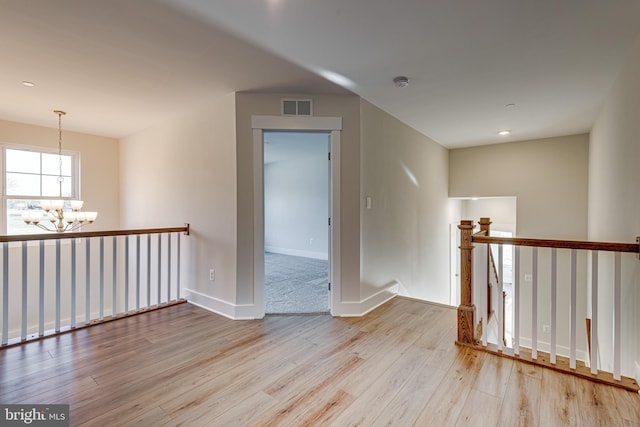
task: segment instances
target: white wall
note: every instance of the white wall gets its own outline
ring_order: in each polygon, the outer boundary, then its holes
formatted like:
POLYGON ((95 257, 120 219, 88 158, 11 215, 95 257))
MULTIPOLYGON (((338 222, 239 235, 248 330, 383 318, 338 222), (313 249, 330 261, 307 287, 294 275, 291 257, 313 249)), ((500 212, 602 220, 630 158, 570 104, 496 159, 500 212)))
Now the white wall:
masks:
POLYGON ((459 219, 470 219, 477 223, 481 217, 488 217, 492 220, 491 230, 509 231, 516 235, 517 207, 517 198, 513 197, 494 197, 492 198, 480 198, 476 200, 468 199, 461 200, 462 212, 462 217, 459 219))
MULTIPOLYGON (((590 145, 589 190, 589 238, 593 240, 631 242, 640 234, 640 192, 638 188, 640 181, 640 121, 638 115, 640 111, 640 38, 638 38, 591 132, 590 145)), ((632 257, 623 266, 622 317, 625 328, 622 338, 624 348, 623 367, 626 374, 640 379, 640 336, 637 329, 640 324, 640 262, 632 257)), ((601 349, 611 348, 611 322, 604 319, 610 319, 611 296, 610 275, 600 288, 599 300, 602 305, 600 312, 601 349)), ((610 362, 607 356, 603 362, 605 369, 610 362)), ((602 268, 611 272, 610 262, 602 268)))
POLYGON ((448 152, 441 146, 366 101, 361 101, 362 167, 362 196, 361 200, 362 218, 362 280, 363 292, 374 292, 394 281, 399 281, 401 294, 445 304, 450 303, 449 266, 449 204, 447 194, 448 152), (366 209, 365 204, 366 197, 371 197, 372 203, 371 209, 366 209))
POLYGON ((587 235, 587 209, 589 141, 587 134, 450 150, 449 159, 449 197, 490 197, 511 196, 518 197, 517 224, 519 237, 567 239, 585 239, 587 235))
POLYGON ((294 139, 290 141, 272 141, 265 145, 265 160, 274 150, 286 157, 264 164, 265 241, 265 250, 272 252, 328 260, 329 175, 328 158, 328 134, 305 134, 293 133, 294 139), (304 150, 287 150, 293 144, 304 147, 304 150))
POLYGON ((213 100, 163 124, 123 139, 120 145, 121 192, 122 200, 122 225, 126 228, 171 227, 190 223, 192 235, 183 241, 187 243, 184 256, 191 260, 191 267, 184 273, 183 284, 208 301, 219 301, 223 304, 234 304, 236 299, 236 178, 235 121, 235 95, 213 100), (209 281, 209 272, 211 268, 215 269, 215 282, 209 281))

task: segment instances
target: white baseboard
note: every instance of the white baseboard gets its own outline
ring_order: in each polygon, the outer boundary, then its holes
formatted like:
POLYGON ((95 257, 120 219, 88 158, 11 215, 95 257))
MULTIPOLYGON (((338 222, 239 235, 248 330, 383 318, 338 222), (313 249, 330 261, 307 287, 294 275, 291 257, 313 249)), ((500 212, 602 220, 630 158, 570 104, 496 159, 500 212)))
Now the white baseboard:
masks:
POLYGON ((328 253, 324 252, 307 251, 285 248, 269 246, 265 246, 265 252, 267 252, 285 255, 296 256, 324 260, 328 260, 328 253))
MULTIPOLYGON (((188 301, 197 306, 233 320, 249 320, 260 319, 264 317, 264 310, 259 310, 254 304, 240 305, 236 305, 200 292, 188 289, 185 289, 188 301)), ((359 302, 342 302, 332 307, 332 315, 335 317, 356 317, 364 315, 378 307, 393 298, 398 294, 398 283, 393 283, 375 294, 359 302)))
POLYGON ((332 308, 332 315, 336 317, 358 317, 366 314, 390 300, 398 295, 399 286, 397 282, 393 282, 391 284, 375 294, 359 302, 340 302, 336 308, 336 303, 332 308))
MULTIPOLYGON (((34 337, 39 335, 39 323, 35 323, 27 325, 27 337, 34 337)), ((45 334, 55 332, 56 323, 55 320, 49 320, 44 323, 43 327, 45 334)), ((71 322, 71 318, 69 317, 60 319, 61 330, 66 330, 70 328, 71 322)), ((11 337, 17 338, 21 337, 22 331, 21 327, 8 331, 8 336, 11 337)), ((85 314, 81 313, 76 315, 76 325, 85 325, 86 321, 85 314)), ((99 312, 95 311, 90 313, 90 322, 99 319, 99 312)), ((112 313, 110 308, 104 312, 104 317, 110 317, 112 313)))
POLYGON ((185 289, 187 296, 187 300, 194 305, 223 316, 233 320, 254 320, 264 317, 264 313, 259 312, 254 304, 240 305, 233 304, 223 300, 189 289, 185 289))
MULTIPOLYGON (((565 346, 557 345, 556 348, 556 353, 557 355, 569 358, 570 356, 570 348, 565 346)), ((589 360, 588 352, 584 350, 580 350, 576 349, 576 359, 583 361, 588 364, 590 359, 589 360)), ((551 346, 549 342, 538 341, 538 350, 548 353, 550 353, 551 346)), ((520 337, 520 347, 531 348, 532 346, 532 342, 530 338, 520 337)))

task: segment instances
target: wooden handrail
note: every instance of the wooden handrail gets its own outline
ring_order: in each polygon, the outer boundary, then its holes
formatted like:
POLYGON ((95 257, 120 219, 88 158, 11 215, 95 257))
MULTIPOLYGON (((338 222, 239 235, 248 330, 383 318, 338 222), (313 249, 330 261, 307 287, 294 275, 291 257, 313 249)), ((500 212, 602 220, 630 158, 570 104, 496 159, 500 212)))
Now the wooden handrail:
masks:
POLYGON ((475 234, 472 237, 472 243, 503 244, 518 246, 543 247, 567 249, 575 249, 599 251, 608 251, 617 252, 636 253, 640 253, 640 244, 624 243, 597 242, 585 241, 561 240, 534 239, 528 238, 487 237, 483 235, 475 234))
POLYGON ((79 238, 96 237, 104 237, 130 235, 152 234, 165 233, 182 232, 186 235, 190 235, 190 225, 186 223, 184 227, 162 228, 139 229, 121 230, 100 231, 80 232, 39 234, 17 235, 6 235, 0 236, 0 243, 7 242, 45 240, 53 240, 79 238))

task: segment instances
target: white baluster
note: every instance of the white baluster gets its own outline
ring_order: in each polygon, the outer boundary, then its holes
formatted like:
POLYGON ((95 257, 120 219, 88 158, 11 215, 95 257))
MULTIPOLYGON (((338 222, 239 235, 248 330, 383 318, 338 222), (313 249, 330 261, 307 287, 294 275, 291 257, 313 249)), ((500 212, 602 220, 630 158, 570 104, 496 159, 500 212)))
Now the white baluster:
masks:
POLYGON ((498 350, 503 352, 504 342, 504 332, 502 327, 504 320, 504 308, 502 272, 503 270, 503 245, 499 243, 498 248, 498 265, 496 275, 497 273, 498 301, 498 314, 497 318, 498 334, 498 350))
POLYGON ((172 252, 171 247, 172 237, 172 233, 168 233, 167 236, 168 243, 167 252, 167 266, 168 270, 167 275, 167 302, 171 302, 171 266, 172 262, 171 258, 172 252))
POLYGON ((85 266, 85 305, 85 323, 90 323, 91 317, 91 266, 91 240, 88 236, 85 240, 86 249, 85 266))
POLYGON ((177 294, 176 299, 179 300, 180 298, 181 275, 181 236, 182 235, 178 234, 177 245, 177 286, 176 284, 177 294))
POLYGON ((556 364, 557 340, 557 249, 552 247, 551 256, 551 325, 550 323, 551 331, 551 344, 550 361, 552 364, 556 364))
MULTIPOLYGON (((55 332, 60 332, 61 328, 61 243, 60 239, 58 239, 55 246, 56 248, 56 281, 55 286, 56 298, 56 305, 55 332)), ((41 243, 45 243, 42 240, 41 243)))
POLYGON ((76 265, 77 261, 76 260, 77 256, 76 251, 76 239, 72 239, 71 244, 71 328, 76 328, 76 290, 77 280, 76 265))
POLYGON ((39 336, 44 336, 44 287, 45 277, 44 273, 45 267, 45 251, 44 240, 40 240, 39 245, 39 310, 39 321, 38 332, 39 336))
POLYGON ((571 280, 570 313, 570 369, 576 369, 576 337, 577 297, 577 251, 573 248, 571 251, 571 275, 570 282, 571 280))
POLYGON ((538 248, 534 247, 532 251, 532 350, 532 359, 537 359, 537 331, 538 327, 537 312, 537 307, 538 299, 537 301, 538 271, 538 248))
POLYGON ((100 246, 99 245, 100 251, 99 255, 100 257, 100 272, 99 295, 99 320, 104 320, 104 238, 102 235, 99 242, 100 246))
POLYGON ((9 285, 9 247, 8 242, 3 242, 3 290, 2 329, 2 337, 1 344, 5 346, 8 342, 8 325, 9 303, 9 291, 8 293, 9 285))
POLYGON ((489 248, 489 244, 482 244, 475 246, 477 252, 473 259, 473 264, 472 268, 474 269, 472 278, 473 282, 473 296, 477 295, 479 301, 475 301, 475 304, 480 314, 480 318, 482 323, 482 332, 481 341, 483 346, 487 347, 487 342, 488 318, 487 314, 489 309, 487 306, 487 300, 489 289, 487 280, 488 278, 489 248))
POLYGON ((27 330, 27 294, 28 278, 27 274, 28 270, 27 245, 27 241, 22 241, 22 291, 21 318, 22 316, 21 325, 21 340, 26 340, 27 330))
POLYGON ((598 337, 597 333, 598 321, 598 251, 592 251, 592 289, 591 298, 592 296, 591 305, 592 316, 591 323, 591 374, 597 374, 597 359, 598 337))
POLYGON ((140 311, 140 277, 141 273, 140 268, 140 235, 136 235, 136 311, 140 311))
POLYGON ((158 232, 157 237, 157 295, 157 305, 159 306, 161 303, 161 269, 162 265, 161 258, 162 234, 158 232))
POLYGON ((513 264, 514 272, 513 270, 514 284, 513 306, 514 316, 514 323, 513 336, 514 342, 513 347, 515 355, 519 355, 520 320, 520 250, 520 246, 515 246, 514 260, 513 264))
POLYGON ((116 318, 117 312, 117 251, 117 245, 118 237, 113 235, 112 240, 112 316, 116 318))
POLYGON ((147 233, 147 300, 146 307, 151 307, 151 235, 147 233))
POLYGON ((614 256, 614 315, 613 346, 614 368, 613 376, 615 380, 621 380, 621 253, 616 252, 614 256))
POLYGON ((124 303, 124 313, 128 315, 129 307, 129 291, 130 269, 130 259, 129 261, 130 253, 129 246, 130 240, 130 236, 125 236, 125 280, 124 303))

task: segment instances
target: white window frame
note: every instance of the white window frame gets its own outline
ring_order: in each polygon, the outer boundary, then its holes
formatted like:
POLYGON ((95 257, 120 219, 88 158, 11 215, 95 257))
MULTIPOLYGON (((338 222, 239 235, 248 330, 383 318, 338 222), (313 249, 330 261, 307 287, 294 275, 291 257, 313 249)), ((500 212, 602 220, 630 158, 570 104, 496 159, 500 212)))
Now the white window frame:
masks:
MULTIPOLYGON (((27 151, 58 155, 58 149, 53 147, 48 147, 28 145, 4 143, 0 143, 0 164, 2 188, 2 206, 0 209, 0 231, 2 235, 7 235, 7 199, 22 199, 26 200, 41 199, 56 199, 59 197, 21 196, 7 195, 6 186, 6 149, 27 151)), ((71 175, 72 181, 71 192, 71 196, 61 198, 65 200, 81 200, 80 189, 80 152, 69 150, 62 150, 60 154, 71 157, 71 175)))

